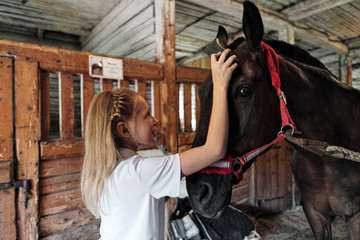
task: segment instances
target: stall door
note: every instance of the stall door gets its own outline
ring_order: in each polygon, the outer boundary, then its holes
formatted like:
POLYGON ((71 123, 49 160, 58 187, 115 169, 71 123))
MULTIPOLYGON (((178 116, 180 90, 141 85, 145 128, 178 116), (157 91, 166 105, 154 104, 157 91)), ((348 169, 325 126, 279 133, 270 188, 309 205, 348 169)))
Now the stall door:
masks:
POLYGON ((38 239, 37 223, 38 195, 37 196, 38 178, 40 124, 38 98, 38 66, 37 62, 20 60, 10 57, 1 57, 0 60, 0 163, 0 239, 38 239))

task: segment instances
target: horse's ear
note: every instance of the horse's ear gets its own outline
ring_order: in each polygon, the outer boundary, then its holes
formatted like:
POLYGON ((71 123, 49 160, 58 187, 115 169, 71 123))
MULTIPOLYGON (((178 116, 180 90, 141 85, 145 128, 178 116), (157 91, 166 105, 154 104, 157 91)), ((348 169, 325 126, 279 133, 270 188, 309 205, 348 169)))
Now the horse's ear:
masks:
POLYGON ((227 48, 228 44, 228 37, 227 32, 225 28, 221 26, 218 26, 217 40, 218 38, 220 45, 221 43, 221 47, 226 48, 227 48))
POLYGON ((252 2, 246 1, 243 4, 244 8, 243 17, 242 25, 243 23, 243 29, 246 39, 246 41, 251 50, 256 51, 260 46, 264 33, 264 29, 262 19, 259 11, 257 7, 252 2))

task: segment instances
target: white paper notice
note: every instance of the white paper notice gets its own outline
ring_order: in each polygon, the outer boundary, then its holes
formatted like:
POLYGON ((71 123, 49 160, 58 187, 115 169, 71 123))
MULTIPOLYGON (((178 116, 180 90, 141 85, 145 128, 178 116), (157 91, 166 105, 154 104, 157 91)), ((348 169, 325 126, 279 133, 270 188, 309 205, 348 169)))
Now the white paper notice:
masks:
POLYGON ((93 77, 112 79, 118 79, 122 80, 123 78, 123 60, 119 59, 104 57, 99 56, 89 55, 89 75, 93 77))

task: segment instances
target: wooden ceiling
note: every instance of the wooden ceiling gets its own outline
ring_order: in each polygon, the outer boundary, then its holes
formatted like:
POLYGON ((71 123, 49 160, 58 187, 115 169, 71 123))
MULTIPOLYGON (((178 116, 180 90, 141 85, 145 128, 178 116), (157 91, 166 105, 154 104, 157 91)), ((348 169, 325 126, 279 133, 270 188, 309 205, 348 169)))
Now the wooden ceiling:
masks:
MULTIPOLYGON (((106 0, 102 1, 94 0, 0 0, 0 38, 70 49, 89 51, 123 57, 134 58, 155 62, 157 54, 163 48, 159 45, 162 34, 158 20, 161 16, 161 0, 106 0)), ((346 76, 348 62, 352 65, 353 86, 360 88, 360 0, 253 0, 260 10, 264 21, 266 38, 287 40, 307 50, 314 56, 318 58, 337 76, 342 79, 346 76)), ((216 36, 218 25, 224 26, 232 39, 242 35, 242 0, 175 0, 176 42, 176 57, 179 64, 204 56, 202 52, 204 46, 216 36)))

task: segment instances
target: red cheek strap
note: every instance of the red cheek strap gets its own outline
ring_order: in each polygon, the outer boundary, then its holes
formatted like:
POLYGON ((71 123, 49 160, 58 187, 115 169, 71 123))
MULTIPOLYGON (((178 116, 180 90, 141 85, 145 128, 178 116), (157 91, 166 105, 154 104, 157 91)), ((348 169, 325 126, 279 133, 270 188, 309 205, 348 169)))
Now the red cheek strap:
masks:
POLYGON ((234 160, 231 155, 227 155, 226 157, 210 165, 210 166, 199 171, 199 173, 203 173, 208 174, 212 173, 226 175, 233 173, 234 173, 239 183, 242 180, 243 176, 242 168, 242 164, 238 160, 234 160))

